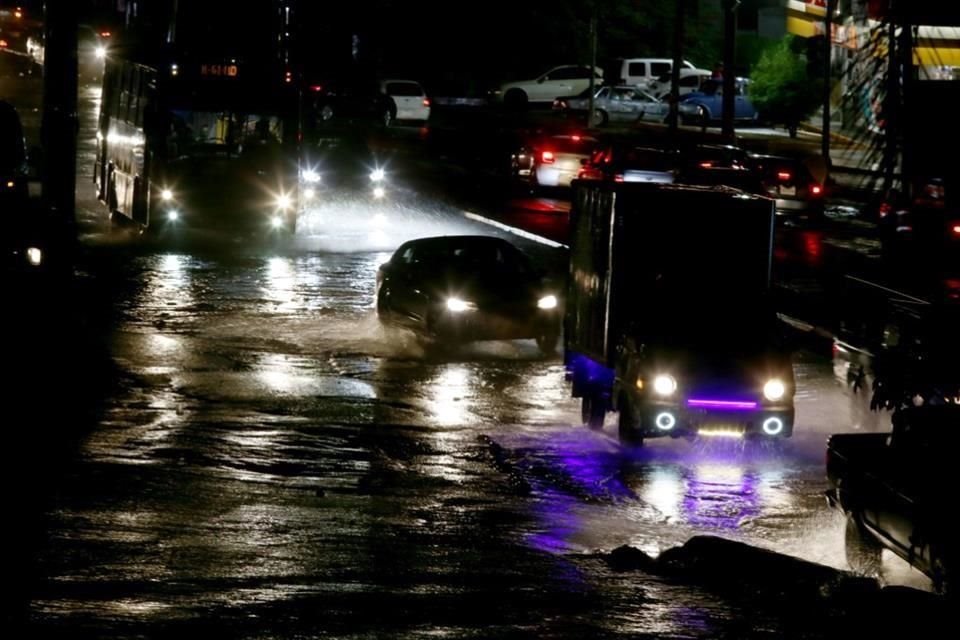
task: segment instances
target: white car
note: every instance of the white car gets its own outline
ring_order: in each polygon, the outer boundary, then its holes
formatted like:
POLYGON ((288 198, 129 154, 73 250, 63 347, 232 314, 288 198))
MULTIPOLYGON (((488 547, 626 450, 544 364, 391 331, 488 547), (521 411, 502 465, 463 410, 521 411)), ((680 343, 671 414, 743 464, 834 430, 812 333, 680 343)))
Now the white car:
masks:
POLYGON ((413 80, 389 79, 380 81, 380 93, 387 98, 388 108, 383 112, 384 125, 390 125, 394 120, 411 121, 427 121, 430 116, 430 101, 421 85, 413 80))
POLYGON ((580 171, 593 150, 599 143, 597 139, 590 136, 571 134, 559 134, 547 137, 537 142, 533 150, 533 165, 530 172, 531 187, 535 190, 539 187, 570 187, 573 180, 577 178, 580 171))
MULTIPOLYGON (((494 94, 497 100, 511 106, 522 106, 528 103, 552 103, 556 97, 576 95, 589 88, 590 82, 590 67, 583 65, 566 65, 553 68, 535 79, 502 84, 494 94)), ((599 67, 594 67, 594 84, 599 87, 603 82, 603 70, 599 67)))

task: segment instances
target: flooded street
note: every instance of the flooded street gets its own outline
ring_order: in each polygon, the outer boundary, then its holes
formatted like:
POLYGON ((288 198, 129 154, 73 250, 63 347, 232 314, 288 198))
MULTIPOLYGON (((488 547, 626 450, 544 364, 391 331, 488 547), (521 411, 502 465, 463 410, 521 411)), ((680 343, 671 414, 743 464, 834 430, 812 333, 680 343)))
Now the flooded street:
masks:
MULTIPOLYGON (((398 175, 382 201, 343 191, 324 192, 299 221, 296 235, 235 236, 229 231, 191 234, 172 226, 136 240, 111 229, 90 183, 98 88, 82 85, 78 208, 79 240, 76 282, 25 316, 10 335, 14 381, 8 390, 15 457, 4 478, 14 490, 15 543, 8 544, 19 608, 8 619, 23 638, 340 638, 831 637, 830 614, 799 606, 757 606, 754 595, 734 589, 713 589, 657 571, 625 570, 610 561, 614 551, 628 545, 655 558, 699 535, 717 536, 844 570, 844 520, 825 504, 824 447, 828 434, 851 430, 850 410, 831 369, 829 343, 800 337, 795 360, 797 421, 792 439, 773 443, 649 439, 643 450, 621 448, 613 414, 599 432, 581 425, 579 400, 572 399, 561 356, 542 356, 533 340, 479 343, 452 350, 426 350, 412 334, 382 328, 373 307, 377 268, 407 239, 444 234, 497 234, 519 245, 546 271, 563 275, 566 257, 558 249, 476 222, 438 193, 416 188, 398 175)), ((888 555, 882 583, 930 590, 929 579, 888 555)), ((563 225, 544 205, 542 226, 556 234, 563 225)), ((822 236, 806 237, 808 260, 820 256, 822 236)))
MULTIPOLYGON (((828 433, 845 429, 845 405, 824 354, 801 352, 798 364, 798 421, 794 437, 778 447, 655 439, 639 452, 620 449, 611 420, 601 433, 579 426, 579 404, 571 398, 560 357, 543 358, 532 341, 482 343, 442 354, 425 353, 411 334, 381 329, 372 304, 376 270, 402 238, 303 231, 284 247, 190 244, 187 252, 140 244, 134 249, 91 245, 82 287, 113 298, 105 344, 116 381, 102 404, 102 416, 78 446, 47 514, 28 626, 34 636, 165 637, 183 630, 256 638, 442 635, 508 637, 527 630, 558 637, 649 634, 707 638, 737 629, 743 615, 737 604, 650 576, 614 573, 597 555, 627 544, 655 555, 699 533, 718 535, 844 568, 842 520, 824 505, 823 444, 828 433)), ((423 212, 415 199, 401 206, 406 234, 483 231, 439 206, 423 212)), ((893 579, 923 587, 924 579, 904 567, 893 579)))

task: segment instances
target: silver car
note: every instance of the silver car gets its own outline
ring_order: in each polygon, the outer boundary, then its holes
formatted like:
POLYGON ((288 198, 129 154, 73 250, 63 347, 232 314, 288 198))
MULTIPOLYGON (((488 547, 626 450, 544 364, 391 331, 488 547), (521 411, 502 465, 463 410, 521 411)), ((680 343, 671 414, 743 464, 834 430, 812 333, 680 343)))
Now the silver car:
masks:
MULTIPOLYGON (((642 120, 664 121, 669 111, 669 105, 655 97, 650 93, 635 86, 620 85, 616 86, 601 87, 594 95, 593 116, 591 124, 602 126, 610 122, 634 122, 642 120)), ((555 109, 571 112, 586 112, 589 107, 589 89, 576 96, 557 98, 554 103, 555 109)))

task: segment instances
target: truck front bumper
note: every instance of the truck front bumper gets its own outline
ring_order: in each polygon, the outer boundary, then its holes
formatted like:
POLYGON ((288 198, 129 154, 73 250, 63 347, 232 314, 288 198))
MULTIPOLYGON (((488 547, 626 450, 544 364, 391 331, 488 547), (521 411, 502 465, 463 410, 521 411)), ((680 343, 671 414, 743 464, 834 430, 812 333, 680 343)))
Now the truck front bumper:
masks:
POLYGON ((639 428, 645 437, 660 437, 751 438, 763 438, 776 439, 791 437, 794 423, 794 409, 792 405, 774 405, 732 409, 728 407, 721 410, 688 406, 677 402, 641 404, 638 408, 639 428))

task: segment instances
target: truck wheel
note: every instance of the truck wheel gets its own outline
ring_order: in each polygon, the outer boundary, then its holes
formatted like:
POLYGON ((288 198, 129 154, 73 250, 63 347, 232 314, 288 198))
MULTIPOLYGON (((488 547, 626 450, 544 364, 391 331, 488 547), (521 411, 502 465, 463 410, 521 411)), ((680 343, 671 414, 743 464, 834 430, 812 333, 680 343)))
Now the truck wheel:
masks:
POLYGON ((858 518, 855 514, 851 513, 847 517, 845 529, 845 553, 848 565, 855 572, 867 576, 877 576, 880 572, 882 564, 882 546, 869 533, 865 531, 858 518))
POLYGON ((582 397, 581 408, 581 416, 582 422, 592 430, 600 430, 603 426, 606 410, 601 396, 591 393, 587 393, 582 397))
POLYGON ((638 447, 643 446, 644 438, 637 419, 635 410, 625 396, 621 396, 618 406, 619 411, 618 420, 618 433, 620 444, 638 447))

